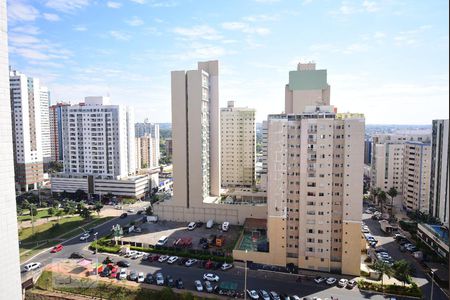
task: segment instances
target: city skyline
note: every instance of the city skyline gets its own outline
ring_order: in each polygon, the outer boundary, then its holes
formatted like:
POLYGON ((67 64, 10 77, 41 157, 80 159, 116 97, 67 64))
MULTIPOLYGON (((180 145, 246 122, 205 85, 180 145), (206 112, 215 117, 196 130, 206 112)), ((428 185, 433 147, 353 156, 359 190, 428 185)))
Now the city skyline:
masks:
POLYGON ((408 4, 392 1, 354 1, 332 2, 304 1, 265 1, 257 0, 239 3, 239 12, 230 9, 233 5, 168 1, 113 1, 95 2, 87 0, 67 1, 63 0, 31 1, 9 1, 10 63, 12 67, 39 79, 49 88, 53 104, 57 101, 79 102, 86 95, 109 95, 115 103, 132 105, 136 112, 136 121, 148 118, 153 122, 170 122, 170 71, 176 69, 191 69, 196 60, 219 59, 222 77, 220 88, 220 107, 225 107, 227 101, 236 100, 242 106, 257 107, 256 120, 260 123, 268 114, 283 112, 284 85, 288 80, 287 72, 295 70, 298 62, 316 61, 318 69, 327 69, 333 99, 340 112, 351 111, 365 113, 367 124, 431 124, 431 120, 448 118, 448 26, 448 3, 441 1, 408 4))

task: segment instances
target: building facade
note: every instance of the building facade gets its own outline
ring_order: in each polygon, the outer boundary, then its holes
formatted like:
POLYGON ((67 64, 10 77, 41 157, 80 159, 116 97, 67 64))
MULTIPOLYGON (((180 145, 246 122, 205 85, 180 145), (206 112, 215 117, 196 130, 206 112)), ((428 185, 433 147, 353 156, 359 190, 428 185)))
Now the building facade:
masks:
POLYGON ((70 173, 92 175, 104 178, 117 179, 135 174, 136 170, 135 155, 134 118, 132 111, 127 107, 116 105, 111 105, 108 97, 86 97, 83 105, 62 106, 62 136, 64 173, 70 173))
POLYGON ((416 211, 420 211, 427 214, 429 209, 429 204, 431 165, 431 146, 429 143, 411 142, 406 142, 404 146, 404 153, 403 158, 404 162, 402 194, 403 196, 403 205, 407 210, 416 211))
POLYGON ((10 99, 10 87, 8 69, 8 46, 6 0, 0 0, 0 111, 1 115, 0 120, 0 174, 2 178, 0 182, 1 193, 0 194, 0 216, 2 221, 0 223, 0 243, 2 246, 2 257, 3 261, 2 268, 7 275, 0 282, 0 287, 2 298, 7 299, 22 299, 21 280, 19 254, 19 247, 16 208, 14 172, 13 136, 10 99))
POLYGON ((49 121, 50 135, 50 139, 51 161, 63 161, 63 147, 62 142, 63 144, 62 131, 62 107, 66 106, 70 106, 70 104, 61 102, 56 104, 49 107, 49 121))
POLYGON ((270 115, 268 119, 268 184, 267 188, 268 214, 267 224, 270 252, 277 265, 292 263, 302 268, 316 270, 341 272, 345 274, 360 275, 361 216, 363 187, 364 119, 362 114, 346 115, 335 114, 332 106, 306 108, 304 114, 284 115, 270 115))
POLYGON ((255 185, 256 132, 255 115, 255 109, 239 107, 234 107, 234 101, 229 101, 227 108, 221 108, 220 114, 221 144, 221 187, 251 187, 255 185))
POLYGON ((218 81, 219 72, 218 61, 198 62, 198 69, 187 71, 172 71, 171 76, 172 111, 173 165, 174 188, 172 201, 177 205, 187 208, 194 206, 201 206, 204 201, 211 196, 220 196, 220 150, 219 111, 219 90, 218 81))
POLYGON ((173 140, 171 138, 167 138, 166 140, 165 138, 165 152, 166 156, 171 158, 173 154, 173 140))
POLYGON ((49 115, 50 97, 50 93, 47 87, 40 86, 40 103, 41 123, 42 151, 43 161, 44 165, 48 164, 51 160, 51 148, 50 125, 49 115))
POLYGON ((289 71, 289 82, 285 87, 285 114, 296 114, 303 113, 307 106, 322 106, 330 105, 330 87, 327 82, 327 70, 316 70, 316 63, 299 63, 296 71, 289 71))
POLYGON ((40 84, 38 79, 29 77, 15 70, 10 70, 10 90, 13 132, 13 137, 15 160, 15 171, 16 189, 19 191, 25 191, 38 188, 43 180, 43 165, 42 142, 41 115, 40 84))
POLYGON ((427 131, 424 132, 420 131, 403 132, 388 134, 380 134, 372 136, 371 182, 371 186, 380 188, 386 192, 393 187, 400 193, 401 193, 403 186, 404 161, 405 143, 408 142, 420 142, 429 143, 431 139, 431 134, 427 131))
POLYGON ((433 120, 432 127, 432 154, 430 188, 430 204, 429 213, 440 220, 444 224, 449 225, 449 206, 448 201, 450 193, 449 162, 450 151, 449 144, 449 119, 444 120, 433 120))
POLYGON ((136 142, 136 161, 138 169, 155 168, 159 167, 159 158, 156 152, 156 148, 159 148, 159 141, 152 137, 148 135, 135 138, 136 142))

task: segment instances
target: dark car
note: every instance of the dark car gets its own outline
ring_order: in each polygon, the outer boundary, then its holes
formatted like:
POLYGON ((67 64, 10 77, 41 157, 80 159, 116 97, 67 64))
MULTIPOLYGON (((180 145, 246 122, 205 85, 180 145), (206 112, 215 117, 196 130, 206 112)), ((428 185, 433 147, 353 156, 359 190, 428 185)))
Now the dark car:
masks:
POLYGON ((109 277, 111 274, 111 269, 109 267, 105 267, 100 274, 101 277, 109 277))
POLYGON ((108 255, 103 261, 102 263, 106 265, 108 264, 112 264, 114 263, 114 259, 113 261, 108 255))
POLYGON ((95 228, 92 228, 87 232, 91 235, 97 235, 98 233, 95 228))
POLYGON ((127 261, 123 260, 119 261, 118 260, 117 265, 120 267, 129 267, 130 265, 131 264, 127 261))
POLYGON ((172 288, 173 286, 174 288, 174 280, 169 274, 168 276, 167 274, 166 279, 167 286, 172 288))
POLYGON ((148 273, 145 278, 144 281, 145 283, 152 284, 155 282, 154 276, 150 273, 148 273))
POLYGON ((203 243, 202 245, 202 249, 206 250, 207 249, 209 248, 209 244, 207 243, 203 243))
POLYGON ((138 275, 138 273, 136 271, 132 270, 129 275, 128 278, 128 280, 133 281, 137 281, 138 275))
POLYGON ((124 213, 120 215, 120 218, 123 219, 127 217, 129 215, 126 213, 124 213))
POLYGON ((221 268, 222 264, 221 262, 215 262, 213 265, 212 269, 217 270, 221 268))
POLYGON ((175 283, 176 288, 180 289, 184 289, 184 285, 182 279, 180 278, 176 280, 175 283))
POLYGON ((205 224, 204 223, 200 221, 201 222, 197 222, 196 225, 196 227, 201 227, 205 224))
POLYGON ((78 252, 74 252, 68 257, 71 259, 81 259, 85 258, 83 255, 78 252))
POLYGON ((199 245, 203 244, 207 242, 207 239, 203 237, 201 239, 200 237, 199 244, 199 245))
POLYGON ((188 258, 182 258, 178 260, 178 265, 185 265, 185 264, 188 260, 188 258))

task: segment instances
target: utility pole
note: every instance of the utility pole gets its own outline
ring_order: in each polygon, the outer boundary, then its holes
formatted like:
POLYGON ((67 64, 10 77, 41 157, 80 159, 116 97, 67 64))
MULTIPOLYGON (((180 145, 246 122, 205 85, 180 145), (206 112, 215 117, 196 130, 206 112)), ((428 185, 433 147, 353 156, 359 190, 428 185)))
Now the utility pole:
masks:
POLYGON ((431 270, 431 282, 432 280, 431 289, 431 295, 430 299, 433 299, 434 289, 434 272, 435 271, 431 270))
POLYGON ((245 266, 244 273, 244 299, 246 300, 247 298, 247 256, 248 250, 245 250, 246 254, 245 266))

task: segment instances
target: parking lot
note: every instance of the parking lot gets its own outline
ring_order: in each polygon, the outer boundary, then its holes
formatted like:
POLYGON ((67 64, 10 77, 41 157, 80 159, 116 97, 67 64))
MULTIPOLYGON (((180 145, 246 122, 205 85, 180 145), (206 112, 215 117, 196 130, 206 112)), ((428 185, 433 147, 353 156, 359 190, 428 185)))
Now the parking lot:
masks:
POLYGON ((168 240, 165 246, 172 247, 178 239, 190 240, 191 246, 186 246, 187 248, 198 249, 204 249, 199 241, 202 239, 208 239, 211 235, 215 235, 217 238, 222 237, 223 246, 215 246, 216 244, 212 243, 208 249, 213 250, 222 250, 231 251, 235 243, 239 236, 242 227, 230 225, 229 230, 225 232, 221 230, 221 224, 215 224, 212 228, 208 229, 205 224, 198 226, 193 230, 187 230, 187 225, 189 224, 169 221, 159 221, 156 223, 144 223, 138 226, 141 231, 140 233, 134 232, 125 235, 122 239, 122 243, 131 243, 142 244, 144 247, 149 245, 154 246, 162 236, 167 236, 168 240))

